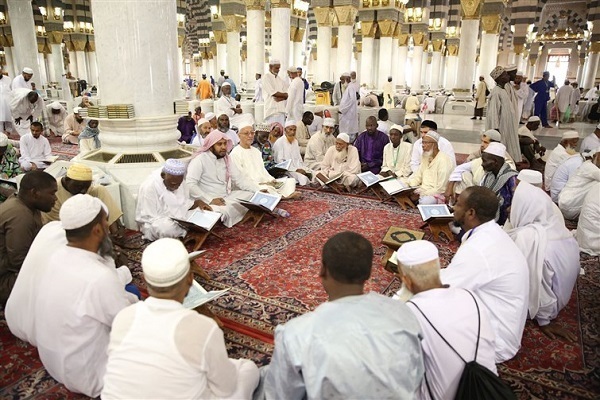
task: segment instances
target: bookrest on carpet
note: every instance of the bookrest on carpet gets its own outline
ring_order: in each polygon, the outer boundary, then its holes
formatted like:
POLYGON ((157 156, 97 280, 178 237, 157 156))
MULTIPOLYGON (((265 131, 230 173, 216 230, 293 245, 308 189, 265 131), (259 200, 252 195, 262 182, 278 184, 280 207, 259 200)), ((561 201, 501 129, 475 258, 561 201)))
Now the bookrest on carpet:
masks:
POLYGON ((420 231, 411 230, 401 227, 391 226, 387 231, 381 242, 387 247, 386 253, 382 259, 382 264, 386 270, 392 273, 397 273, 398 271, 394 271, 393 267, 388 261, 394 252, 398 250, 403 244, 411 241, 420 240, 424 237, 424 232, 420 231))
POLYGON ((436 241, 440 241, 440 235, 443 234, 451 241, 454 240, 454 236, 448 225, 450 223, 455 219, 451 216, 446 216, 442 217, 432 217, 427 220, 419 229, 424 229, 428 226, 433 236, 436 241))
POLYGON ((243 218, 241 222, 242 224, 249 221, 253 223, 253 227, 257 227, 260 222, 261 222, 265 215, 268 215, 274 218, 278 216, 269 210, 265 210, 261 209, 257 206, 251 203, 247 205, 243 204, 248 208, 248 211, 243 218), (254 206, 257 208, 250 208, 254 206))

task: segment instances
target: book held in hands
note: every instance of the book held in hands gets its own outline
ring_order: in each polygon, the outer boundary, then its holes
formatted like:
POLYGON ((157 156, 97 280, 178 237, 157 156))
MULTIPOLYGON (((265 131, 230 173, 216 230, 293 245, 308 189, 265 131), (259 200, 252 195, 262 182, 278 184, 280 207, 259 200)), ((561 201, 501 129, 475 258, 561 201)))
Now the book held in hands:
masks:
POLYGON ((393 175, 392 175, 385 177, 381 175, 372 173, 371 171, 367 171, 356 175, 367 187, 368 187, 381 182, 389 180, 393 178, 393 175))
POLYGON ((249 201, 238 199, 239 202, 250 210, 267 212, 272 213, 280 201, 282 196, 278 194, 273 194, 256 191, 252 197, 249 201))
POLYGON ((404 184, 398 179, 390 179, 385 181, 379 182, 381 187, 385 190, 385 192, 392 196, 396 194, 400 193, 404 191, 414 191, 417 187, 411 187, 404 184))
POLYGON ((231 289, 226 289, 215 291, 206 291, 198 282, 194 280, 192 285, 190 288, 188 293, 184 299, 183 306, 188 309, 193 309, 204 304, 220 297, 231 289))
POLYGON ((211 211, 205 210, 196 209, 189 211, 186 220, 182 220, 173 218, 173 220, 179 223, 184 229, 193 230, 210 231, 221 218, 222 214, 218 212, 211 211))

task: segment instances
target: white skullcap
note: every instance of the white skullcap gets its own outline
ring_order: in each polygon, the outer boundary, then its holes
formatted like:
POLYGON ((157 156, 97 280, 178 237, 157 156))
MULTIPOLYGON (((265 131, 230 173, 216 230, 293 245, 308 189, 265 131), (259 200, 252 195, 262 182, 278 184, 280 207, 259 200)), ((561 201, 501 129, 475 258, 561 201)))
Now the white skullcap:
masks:
POLYGON ((518 180, 527 182, 533 185, 540 186, 542 183, 542 173, 538 171, 529 169, 524 169, 519 172, 519 173, 517 177, 518 180))
POLYGON ((490 76, 495 80, 505 72, 505 70, 503 67, 499 66, 497 66, 490 72, 490 76))
POLYGON ((323 126, 331 127, 335 127, 335 119, 331 118, 325 118, 323 121, 323 126))
POLYGON ((205 119, 209 121, 213 119, 214 118, 216 118, 216 115, 214 113, 210 112, 206 114, 205 115, 205 119))
POLYGON ((346 133, 339 133, 337 137, 337 139, 339 139, 343 141, 348 144, 350 143, 350 138, 348 134, 346 133))
POLYGON ((187 164, 177 159, 167 159, 163 167, 162 171, 167 174, 175 176, 181 176, 185 175, 187 168, 187 164))
POLYGON ((431 138, 437 143, 439 142, 440 136, 438 133, 432 130, 430 130, 424 135, 431 138))
POLYGON ((1 132, 0 133, 0 147, 4 147, 8 146, 8 136, 5 134, 1 132))
POLYGON ((296 122, 292 120, 287 120, 285 123, 284 128, 286 128, 292 126, 296 126, 296 122))
POLYGON ((288 67, 287 71, 291 73, 297 73, 297 68, 292 66, 291 66, 289 67, 288 67))
POLYGON ((204 124, 208 122, 209 124, 209 120, 206 118, 200 118, 197 123, 197 127, 201 127, 204 124))
POLYGON ((496 142, 491 142, 483 152, 486 153, 494 155, 502 158, 503 160, 505 157, 506 151, 506 147, 502 143, 496 142))
POLYGON ((392 130, 396 130, 400 132, 402 134, 404 133, 404 129, 406 129, 402 126, 397 124, 395 124, 390 127, 390 131, 392 130))
POLYGON ((518 70, 516 74, 518 76, 522 76, 525 74, 523 72, 518 70))
POLYGON ((343 77, 349 77, 351 76, 349 72, 345 72, 340 75, 343 77))
POLYGON ((247 120, 237 125, 238 131, 238 133, 243 129, 247 127, 250 127, 252 130, 254 124, 247 120))
POLYGON ((510 72, 515 71, 517 70, 517 66, 514 64, 512 64, 508 66, 505 69, 505 71, 510 72))
POLYGON ((229 82, 226 82, 222 83, 221 87, 231 87, 231 84, 229 82))
POLYGON ((108 216, 108 210, 105 204, 98 198, 85 194, 78 194, 71 197, 64 202, 59 211, 59 216, 63 230, 72 230, 80 228, 92 222, 98 215, 102 209, 108 216))
POLYGON ((34 74, 34 73, 33 69, 29 68, 30 67, 26 67, 24 68, 23 68, 22 72, 28 74, 34 74))
POLYGON ((579 135, 577 131, 567 131, 562 134, 562 139, 574 139, 579 138, 579 135))
POLYGON ((73 113, 78 114, 82 108, 80 107, 74 107, 73 109, 73 113))
POLYGON ((531 116, 528 120, 527 122, 539 122, 541 121, 539 117, 537 116, 531 116))
POLYGON ((269 63, 269 65, 279 65, 281 64, 280 60, 276 59, 271 59, 269 63))
POLYGON ((60 103, 61 102, 55 101, 50 104, 52 109, 56 110, 60 110, 62 107, 60 103))
POLYGON ((141 262, 145 280, 150 285, 156 287, 168 287, 178 283, 188 275, 190 269, 190 265, 188 253, 181 241, 171 238, 162 238, 150 244, 143 252, 141 262))
POLYGON ((408 267, 421 265, 428 262, 433 261, 439 258, 438 248, 431 242, 424 240, 417 240, 404 243, 397 251, 396 256, 399 263, 408 267))
POLYGON ((497 130, 492 129, 485 131, 482 135, 487 137, 491 139, 489 140, 496 142, 500 142, 501 140, 501 134, 497 130))

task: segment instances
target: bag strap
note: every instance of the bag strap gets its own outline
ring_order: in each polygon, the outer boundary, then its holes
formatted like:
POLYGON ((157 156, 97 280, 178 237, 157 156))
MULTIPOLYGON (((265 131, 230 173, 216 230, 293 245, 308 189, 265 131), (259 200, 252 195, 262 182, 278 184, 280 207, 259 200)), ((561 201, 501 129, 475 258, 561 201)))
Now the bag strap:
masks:
POLYGON ((481 325, 480 316, 480 312, 478 304, 474 296, 470 291, 465 289, 465 290, 473 299, 475 303, 477 309, 478 317, 478 326, 477 339, 475 352, 474 359, 475 363, 477 360, 478 350, 480 338, 480 331, 481 325))

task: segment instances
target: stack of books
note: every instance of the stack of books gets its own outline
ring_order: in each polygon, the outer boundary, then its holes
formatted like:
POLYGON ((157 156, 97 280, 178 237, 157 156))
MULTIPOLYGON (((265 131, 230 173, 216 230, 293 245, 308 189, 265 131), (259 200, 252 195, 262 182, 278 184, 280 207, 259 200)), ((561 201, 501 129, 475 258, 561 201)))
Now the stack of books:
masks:
POLYGON ((88 109, 84 107, 81 107, 79 111, 79 115, 82 117, 87 118, 89 116, 88 109))
POLYGON ((135 118, 135 114, 133 104, 113 104, 107 106, 108 116, 109 119, 130 119, 135 118))
POLYGON ((89 118, 96 118, 94 119, 103 118, 108 118, 108 113, 107 106, 89 106, 87 109, 87 113, 89 118))

